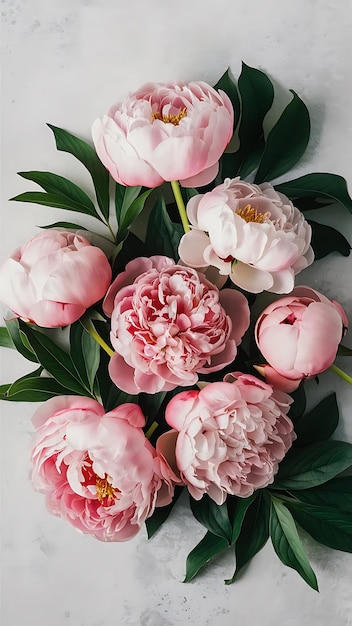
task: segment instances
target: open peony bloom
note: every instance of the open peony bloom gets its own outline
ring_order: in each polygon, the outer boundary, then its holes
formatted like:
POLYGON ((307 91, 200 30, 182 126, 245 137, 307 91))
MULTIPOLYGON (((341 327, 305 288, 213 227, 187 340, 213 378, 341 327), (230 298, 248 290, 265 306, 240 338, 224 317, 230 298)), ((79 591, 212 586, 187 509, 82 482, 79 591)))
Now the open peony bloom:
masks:
POLYGON ((286 391, 292 391, 297 388, 302 379, 312 377, 326 370, 333 362, 336 356, 338 346, 348 326, 347 316, 342 306, 338 303, 327 298, 323 295, 308 287, 301 286, 295 288, 291 294, 274 302, 267 307, 258 318, 255 329, 255 337, 258 347, 269 365, 264 365, 262 372, 268 382, 277 388, 286 391))
POLYGON ((286 196, 275 191, 269 183, 253 185, 236 178, 229 179, 206 194, 192 197, 187 206, 187 214, 193 229, 182 237, 179 248, 179 254, 183 262, 191 267, 204 269, 210 266, 216 267, 221 275, 228 275, 233 282, 241 288, 253 293, 258 293, 265 290, 277 293, 288 293, 294 288, 294 275, 313 262, 313 252, 310 245, 311 237, 311 228, 301 213, 286 196))
POLYGON ((92 128, 92 134, 97 154, 114 179, 120 184, 132 186, 137 185, 155 187, 166 181, 179 180, 186 186, 199 186, 207 184, 216 177, 218 170, 218 161, 232 136, 234 115, 232 105, 227 95, 223 91, 218 92, 205 82, 192 82, 188 84, 178 83, 173 84, 151 83, 143 85, 139 90, 111 108, 107 115, 95 121, 92 128))
POLYGON ((131 394, 142 392, 153 393, 172 390, 178 385, 185 386, 193 385, 198 379, 198 373, 207 373, 219 370, 234 360, 237 352, 237 346, 249 325, 249 309, 246 297, 231 288, 220 291, 195 270, 175 264, 172 259, 163 256, 139 257, 128 263, 124 272, 118 276, 110 288, 104 303, 104 311, 111 316, 111 342, 116 352, 110 360, 109 372, 112 379, 120 389, 131 394))
POLYGON ((112 274, 110 264, 101 249, 90 244, 88 240, 71 232, 48 230, 37 235, 15 252, 0 266, 0 300, 10 308, 16 316, 43 327, 50 328, 68 325, 80 318, 88 307, 103 298, 110 283, 112 274))
POLYGON ((167 405, 165 419, 172 429, 159 437, 156 446, 159 453, 163 455, 175 472, 178 471, 193 498, 200 500, 205 493, 219 505, 225 501, 228 494, 244 497, 248 497, 257 489, 262 488, 273 482, 278 466, 295 438, 292 421, 286 416, 292 399, 285 393, 273 390, 271 386, 250 375, 236 373, 225 376, 225 382, 217 382, 208 384, 199 391, 184 391, 173 397, 167 405))
POLYGON ((145 419, 138 404, 123 404, 106 414, 103 407, 93 399, 75 396, 61 396, 49 400, 42 405, 32 417, 36 432, 32 453, 32 479, 36 490, 45 494, 47 507, 52 514, 64 518, 79 530, 103 541, 126 541, 136 534, 147 517, 153 513, 155 506, 163 506, 171 502, 174 490, 171 473, 165 462, 156 452, 145 436, 142 428, 145 424, 145 419))

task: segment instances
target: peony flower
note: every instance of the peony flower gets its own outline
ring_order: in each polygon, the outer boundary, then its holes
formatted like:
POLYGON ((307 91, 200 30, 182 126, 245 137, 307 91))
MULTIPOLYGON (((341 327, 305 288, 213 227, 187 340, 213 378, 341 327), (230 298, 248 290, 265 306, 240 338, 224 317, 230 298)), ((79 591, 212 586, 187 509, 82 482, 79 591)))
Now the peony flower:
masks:
POLYGON ((203 276, 199 274, 195 270, 175 264, 172 259, 162 256, 155 256, 150 258, 140 257, 127 264, 125 272, 119 275, 109 290, 104 305, 104 311, 111 316, 111 342, 116 352, 110 360, 109 371, 111 378, 120 389, 131 394, 142 392, 153 393, 172 390, 178 385, 185 386, 193 385, 198 379, 198 373, 207 373, 219 370, 234 360, 237 352, 237 346, 249 325, 249 309, 246 297, 231 288, 220 291, 203 276))
POLYGON ((348 325, 348 321, 344 310, 340 304, 330 300, 321 294, 308 287, 301 286, 295 288, 290 296, 277 300, 264 309, 257 321, 255 329, 255 339, 260 350, 269 365, 265 365, 262 373, 268 382, 285 391, 292 391, 297 388, 302 379, 312 377, 326 370, 334 361, 339 344, 348 325))
POLYGON ((140 185, 148 187, 156 187, 165 181, 180 180, 186 186, 199 186, 207 184, 216 177, 218 170, 218 161, 232 136, 234 115, 231 103, 227 95, 223 91, 218 92, 204 82, 192 82, 188 84, 179 83, 173 84, 149 83, 142 86, 139 90, 111 108, 108 114, 93 123, 92 134, 97 154, 114 179, 120 184, 129 186, 140 185))
POLYGON ((86 309, 104 296, 111 280, 112 272, 108 261, 102 250, 90 244, 87 239, 69 232, 49 230, 37 235, 10 256, 0 268, 0 300, 10 308, 16 316, 43 327, 51 328, 71 324, 82 316, 86 309))
POLYGON ((210 192, 192 197, 187 206, 187 213, 193 229, 182 237, 179 247, 179 254, 183 262, 191 267, 204 269, 210 266, 216 267, 221 275, 228 275, 233 282, 241 288, 253 293, 258 293, 265 290, 277 293, 288 293, 294 288, 294 275, 313 262, 313 252, 310 245, 311 237, 311 228, 301 213, 286 196, 275 191, 269 183, 258 185, 250 184, 237 178, 227 180, 210 192))
POLYGON ((279 390, 274 392, 272 387, 253 376, 240 373, 226 375, 225 382, 217 382, 208 384, 199 391, 185 391, 174 396, 167 405, 165 419, 172 429, 159 437, 156 446, 158 451, 185 483, 192 497, 198 501, 205 493, 219 505, 225 501, 228 494, 244 497, 250 496, 255 490, 271 484, 278 469, 278 463, 282 460, 296 437, 293 431, 293 425, 287 414, 292 398, 279 390))
POLYGON ((147 517, 153 513, 155 506, 163 506, 171 502, 174 489, 169 468, 146 438, 142 429, 145 424, 145 419, 139 406, 134 404, 123 404, 106 414, 103 407, 96 400, 75 396, 62 396, 45 401, 32 418, 36 431, 32 453, 32 479, 36 490, 45 494, 47 507, 52 514, 64 518, 79 530, 104 541, 126 541, 136 534, 147 517))

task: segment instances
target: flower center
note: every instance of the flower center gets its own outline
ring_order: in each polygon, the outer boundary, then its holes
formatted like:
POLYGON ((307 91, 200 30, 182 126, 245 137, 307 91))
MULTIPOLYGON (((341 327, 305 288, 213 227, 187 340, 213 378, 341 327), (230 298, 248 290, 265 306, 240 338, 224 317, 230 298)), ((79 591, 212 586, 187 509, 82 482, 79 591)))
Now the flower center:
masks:
POLYGON ((236 210, 236 214, 238 215, 248 223, 249 222, 263 223, 265 219, 271 216, 269 212, 264 213, 260 213, 253 207, 248 203, 244 208, 236 210))
POLYGON ((115 500, 115 496, 116 490, 107 479, 107 475, 105 473, 105 478, 101 478, 98 476, 96 476, 96 494, 99 501, 103 506, 110 506, 114 504, 115 500))
POLYGON ((187 116, 187 110, 185 106, 177 115, 166 115, 161 113, 160 111, 152 112, 152 121, 157 120, 163 121, 165 123, 171 123, 176 126, 178 125, 181 119, 187 116))

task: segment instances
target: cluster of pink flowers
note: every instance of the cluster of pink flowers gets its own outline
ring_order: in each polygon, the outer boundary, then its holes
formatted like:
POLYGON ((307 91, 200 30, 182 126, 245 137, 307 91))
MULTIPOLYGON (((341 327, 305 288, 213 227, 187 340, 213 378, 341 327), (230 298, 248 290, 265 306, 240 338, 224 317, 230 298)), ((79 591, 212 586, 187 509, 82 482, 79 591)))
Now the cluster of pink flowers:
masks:
MULTIPOLYGON (((176 485, 185 485, 196 501, 206 494, 220 506, 228 496, 246 497, 273 482, 279 464, 296 437, 288 413, 292 399, 285 393, 294 390, 302 380, 316 375, 331 366, 348 321, 341 305, 306 287, 294 288, 295 275, 313 262, 310 225, 290 200, 267 183, 256 185, 238 179, 228 180, 207 193, 194 195, 186 207, 191 229, 181 238, 178 261, 165 256, 137 257, 112 281, 112 270, 105 254, 81 236, 61 230, 45 230, 19 249, 0 267, 0 299, 22 320, 46 328, 66 326, 78 320, 91 305, 103 300, 103 311, 110 320, 110 338, 113 351, 109 366, 110 382, 128 394, 165 392, 198 384, 198 388, 179 392, 166 404, 165 430, 152 445, 144 433, 146 419, 137 403, 123 403, 107 413, 99 401, 74 395, 48 399, 34 415, 35 436, 32 453, 32 479, 36 489, 45 494, 49 511, 68 520, 75 528, 105 541, 123 541, 133 537, 156 508, 171 503, 176 485), (234 371, 221 382, 203 383, 202 377, 234 364, 239 345, 251 322, 247 298, 234 285, 253 293, 265 291, 288 295, 270 304, 257 319, 254 336, 266 363, 257 368, 266 379, 234 371), (212 269, 216 285, 205 276, 212 269), (222 288, 229 277, 233 284, 230 288, 222 288)), ((154 187, 166 181, 180 180, 185 186, 200 186, 213 181, 218 171, 218 162, 233 133, 233 110, 228 96, 202 83, 170 85, 149 84, 110 110, 109 114, 93 124, 93 137, 98 156, 119 184, 154 187)))

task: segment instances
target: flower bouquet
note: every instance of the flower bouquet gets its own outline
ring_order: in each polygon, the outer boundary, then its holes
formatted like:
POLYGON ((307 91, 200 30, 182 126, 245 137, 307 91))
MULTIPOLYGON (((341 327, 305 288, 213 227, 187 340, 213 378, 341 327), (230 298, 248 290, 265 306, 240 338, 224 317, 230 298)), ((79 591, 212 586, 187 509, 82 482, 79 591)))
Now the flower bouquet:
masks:
POLYGON ((74 155, 91 174, 96 198, 63 176, 41 171, 20 172, 20 176, 39 185, 43 191, 29 191, 11 199, 72 211, 99 223, 99 236, 81 223, 62 221, 51 224, 12 254, 0 267, 0 299, 10 310, 0 331, 1 346, 15 349, 36 368, 14 382, 0 386, 2 400, 42 403, 33 416, 34 436, 31 458, 33 488, 44 494, 49 512, 65 519, 78 530, 104 541, 124 541, 136 535, 145 523, 150 538, 166 520, 182 492, 187 493, 193 516, 206 528, 206 535, 187 557, 185 582, 193 578, 212 558, 228 548, 234 552, 235 568, 229 584, 270 538, 280 561, 296 570, 312 588, 318 589, 316 578, 301 543, 296 526, 302 527, 316 540, 338 550, 352 550, 351 493, 352 444, 331 439, 339 419, 335 393, 328 396, 307 413, 304 382, 331 368, 351 384, 352 380, 332 363, 337 355, 351 352, 340 344, 349 324, 343 306, 295 280, 300 271, 332 251, 348 256, 351 246, 338 230, 305 218, 304 211, 339 203, 351 212, 352 204, 344 179, 332 173, 314 173, 273 185, 269 182, 287 173, 304 154, 310 135, 310 117, 305 105, 296 93, 267 134, 262 124, 273 103, 274 87, 266 74, 244 64, 237 85, 227 71, 213 88, 205 83, 146 84, 92 124, 93 147, 67 131, 50 125, 58 150, 74 155), (258 313, 258 294, 265 292, 269 297, 258 313))

